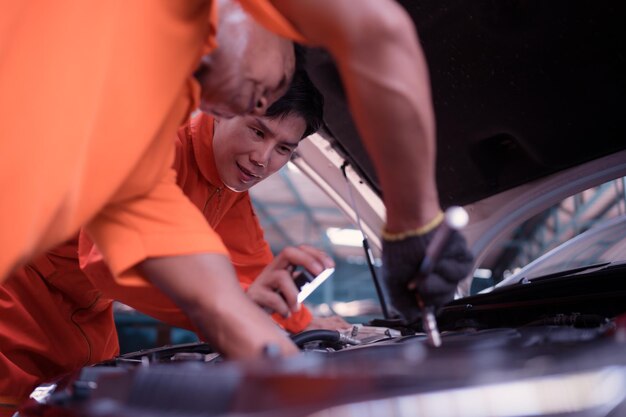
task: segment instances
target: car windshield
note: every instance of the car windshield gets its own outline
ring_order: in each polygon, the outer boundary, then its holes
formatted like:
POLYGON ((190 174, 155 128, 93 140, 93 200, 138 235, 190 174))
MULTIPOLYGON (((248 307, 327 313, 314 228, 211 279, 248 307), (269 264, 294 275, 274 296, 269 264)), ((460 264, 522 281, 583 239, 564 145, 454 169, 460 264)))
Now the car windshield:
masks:
POLYGON ((522 278, 531 279, 568 270, 573 270, 594 265, 603 265, 626 261, 626 216, 616 218, 606 221, 558 247, 554 250, 541 257, 501 283, 505 285, 512 282, 517 282, 522 278))

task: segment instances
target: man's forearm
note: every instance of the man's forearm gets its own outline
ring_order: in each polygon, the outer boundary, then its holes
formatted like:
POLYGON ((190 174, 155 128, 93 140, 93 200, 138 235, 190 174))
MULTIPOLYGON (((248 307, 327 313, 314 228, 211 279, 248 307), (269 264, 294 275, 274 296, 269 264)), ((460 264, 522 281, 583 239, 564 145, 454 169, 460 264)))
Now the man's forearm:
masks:
POLYGON ((137 270, 174 301, 198 328, 207 341, 229 357, 236 359, 258 357, 262 354, 263 348, 269 344, 279 347, 283 354, 293 354, 298 350, 270 319, 267 315, 249 300, 238 285, 233 268, 228 258, 222 255, 209 254, 190 255, 149 259, 137 265, 137 270))
POLYGON ((411 27, 407 23, 405 31, 401 31, 394 36, 382 34, 365 49, 362 43, 354 47, 350 56, 336 57, 341 70, 352 112, 360 134, 376 168, 382 186, 387 215, 386 230, 394 232, 415 228, 429 222, 439 211, 438 196, 435 181, 435 161, 436 157, 435 124, 431 100, 428 74, 426 64, 411 27))

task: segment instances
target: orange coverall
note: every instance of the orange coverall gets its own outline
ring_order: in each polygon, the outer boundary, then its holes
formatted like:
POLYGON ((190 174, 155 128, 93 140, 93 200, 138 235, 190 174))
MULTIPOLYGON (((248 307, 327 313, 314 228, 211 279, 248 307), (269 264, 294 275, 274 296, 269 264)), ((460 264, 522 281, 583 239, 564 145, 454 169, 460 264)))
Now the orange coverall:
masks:
MULTIPOLYGON (((88 365, 112 358, 120 352, 112 312, 112 299, 119 300, 169 324, 195 330, 183 313, 158 289, 144 281, 138 286, 120 285, 112 276, 101 255, 85 235, 81 233, 80 258, 84 271, 79 267, 77 238, 52 250, 20 269, 0 287, 0 371, 3 377, 0 381, 0 396, 25 399, 37 384, 88 365)), ((248 192, 236 193, 225 187, 217 173, 212 146, 213 134, 213 118, 201 112, 187 124, 179 129, 174 166, 177 173, 177 183, 196 207, 200 208, 207 221, 219 234, 227 247, 242 286, 246 289, 271 261, 273 257, 252 206, 248 192)), ((311 320, 311 314, 305 306, 286 319, 274 314, 274 319, 286 329, 294 333, 304 330, 311 320)))
MULTIPOLYGON (((171 139, 194 105, 192 88, 187 80, 196 68, 202 54, 214 47, 216 7, 212 0, 174 2, 167 0, 112 0, 103 2, 60 0, 53 2, 40 0, 20 1, 0 0, 0 128, 1 188, 5 197, 0 202, 0 281, 29 260, 72 237, 83 225, 94 238, 115 273, 125 272, 147 256, 176 255, 203 252, 226 252, 208 226, 196 227, 205 222, 173 186, 171 139), (115 247, 123 239, 130 247, 115 247), (179 218, 176 223, 165 220, 179 218), (186 234, 181 230, 195 230, 186 234)), ((301 41, 301 37, 266 0, 239 0, 263 24, 280 34, 301 41)))
MULTIPOLYGON (((5 197, 0 200, 0 282, 41 253, 70 239, 83 225, 97 243, 120 286, 146 282, 134 272, 133 266, 147 258, 204 252, 227 254, 227 250, 217 234, 175 184, 175 173, 171 167, 174 156, 172 137, 197 103, 198 87, 187 78, 196 68, 202 54, 214 47, 215 17, 214 2, 210 0, 175 2, 169 0, 47 1, 22 1, 0 0, 0 131, 1 188, 5 197)), ((250 0, 253 4, 251 11, 267 26, 275 18, 274 30, 281 34, 302 40, 266 1, 250 0)), ((16 399, 3 397, 0 401, 0 412, 10 413, 16 399)), ((33 279, 28 266, 16 279, 33 279)), ((38 269, 49 271, 46 260, 35 260, 38 269)), ((62 257, 46 256, 52 265, 63 263, 62 257)), ((0 378, 4 381, 9 370, 0 366, 0 378)), ((71 314, 78 323, 81 311, 71 314)), ((54 292, 50 296, 57 300, 63 296, 54 292)), ((39 307, 32 305, 27 309, 34 312, 39 307)))

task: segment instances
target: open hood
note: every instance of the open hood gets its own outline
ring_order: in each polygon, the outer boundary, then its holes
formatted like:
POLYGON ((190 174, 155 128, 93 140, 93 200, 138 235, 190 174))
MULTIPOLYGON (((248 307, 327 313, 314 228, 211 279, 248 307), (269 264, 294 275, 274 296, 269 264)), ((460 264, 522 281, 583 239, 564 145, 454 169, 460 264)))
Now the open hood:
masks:
MULTIPOLYGON (((400 1, 414 19, 429 64, 437 125, 438 149, 437 177, 442 205, 466 205, 522 184, 626 148, 626 126, 624 122, 626 89, 626 27, 623 23, 626 5, 619 3, 517 1, 454 1, 443 5, 438 1, 405 1, 400 1)), ((364 150, 348 111, 337 71, 326 53, 317 50, 310 53, 308 65, 313 79, 327 98, 326 121, 330 135, 376 190, 380 190, 372 165, 364 150)))
MULTIPOLYGON (((626 175, 626 126, 624 122, 626 89, 626 27, 623 23, 626 12, 626 4, 616 3, 469 0, 449 2, 400 0, 414 20, 429 64, 438 134, 437 182, 442 206, 464 205, 470 213, 470 225, 465 233, 478 259, 499 236, 507 235, 515 225, 568 196, 605 181, 626 175)), ((338 73, 329 55, 322 50, 310 50, 307 66, 313 79, 325 96, 327 131, 323 134, 331 141, 332 151, 348 162, 377 195, 381 195, 379 183, 347 108, 338 73)), ((366 208, 360 208, 362 216, 377 218, 370 229, 379 230, 385 216, 378 207, 370 216, 366 208)), ((302 153, 303 157, 315 166, 315 158, 302 153)), ((324 159, 322 172, 329 162, 324 159)))

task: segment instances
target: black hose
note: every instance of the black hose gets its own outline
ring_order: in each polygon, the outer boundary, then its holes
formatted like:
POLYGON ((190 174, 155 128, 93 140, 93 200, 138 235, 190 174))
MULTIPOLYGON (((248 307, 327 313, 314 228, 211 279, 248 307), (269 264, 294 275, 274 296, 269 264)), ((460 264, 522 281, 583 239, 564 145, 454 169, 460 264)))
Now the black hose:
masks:
POLYGON ((336 342, 340 342, 340 332, 333 330, 328 330, 320 329, 318 330, 311 330, 302 332, 291 336, 291 340, 299 347, 302 348, 304 344, 310 342, 315 341, 336 342))

